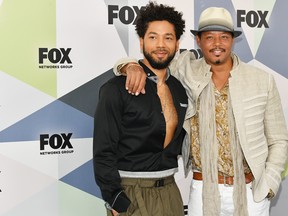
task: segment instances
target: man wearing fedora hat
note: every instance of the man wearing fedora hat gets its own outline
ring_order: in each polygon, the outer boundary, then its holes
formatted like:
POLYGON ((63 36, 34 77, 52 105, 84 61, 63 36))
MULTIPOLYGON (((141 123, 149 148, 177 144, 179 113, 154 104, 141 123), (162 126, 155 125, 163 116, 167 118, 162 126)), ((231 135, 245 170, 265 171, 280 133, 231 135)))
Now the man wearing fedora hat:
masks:
MULTIPOLYGON (((188 51, 181 53, 177 59, 170 66, 170 70, 181 82, 185 88, 189 99, 189 104, 183 126, 187 133, 186 138, 183 143, 182 154, 186 173, 192 169, 193 173, 188 209, 190 216, 208 215, 263 216, 269 215, 270 200, 278 191, 281 181, 281 174, 284 169, 287 160, 288 142, 288 134, 279 94, 273 76, 260 69, 242 62, 232 51, 234 38, 240 36, 242 32, 234 30, 233 20, 229 12, 225 8, 211 7, 204 10, 200 16, 198 30, 191 30, 203 54, 203 58, 196 60, 194 56, 188 51)), ((141 92, 145 93, 144 87, 145 82, 140 68, 127 70, 122 66, 133 60, 120 60, 122 69, 127 75, 126 87, 128 91, 137 95, 141 92)), ((120 73, 116 71, 119 63, 114 66, 115 73, 120 73)))

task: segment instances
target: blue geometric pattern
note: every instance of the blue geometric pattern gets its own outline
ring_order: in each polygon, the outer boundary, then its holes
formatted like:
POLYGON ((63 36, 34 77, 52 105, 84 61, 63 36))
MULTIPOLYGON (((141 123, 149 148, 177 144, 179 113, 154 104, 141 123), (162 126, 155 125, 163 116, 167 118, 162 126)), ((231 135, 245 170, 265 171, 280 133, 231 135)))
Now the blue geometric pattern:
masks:
POLYGON ((68 174, 62 178, 60 180, 72 186, 91 194, 99 198, 102 198, 100 189, 99 188, 95 182, 93 164, 93 160, 90 160, 72 172, 68 174))
POLYGON ((288 68, 287 53, 287 45, 288 34, 286 22, 287 18, 288 1, 276 1, 273 9, 271 12, 271 16, 269 20, 269 28, 266 30, 257 53, 256 58, 258 60, 286 78, 288 78, 288 74, 287 70, 288 68))
POLYGON ((39 140, 39 134, 45 134, 64 133, 73 132, 73 138, 83 138, 92 137, 93 129, 93 118, 58 100, 57 100, 52 103, 46 106, 34 113, 30 115, 4 130, 0 132, 0 142, 30 141, 35 140, 39 140))

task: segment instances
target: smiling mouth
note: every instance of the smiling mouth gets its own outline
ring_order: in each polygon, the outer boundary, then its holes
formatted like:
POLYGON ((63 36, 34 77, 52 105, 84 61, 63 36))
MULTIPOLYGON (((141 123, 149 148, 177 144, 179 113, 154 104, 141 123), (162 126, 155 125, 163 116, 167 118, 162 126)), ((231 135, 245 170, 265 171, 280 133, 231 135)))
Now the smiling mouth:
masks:
POLYGON ((154 53, 158 58, 162 58, 166 56, 167 54, 167 52, 165 51, 155 51, 154 53))
POLYGON ((226 51, 223 49, 212 49, 211 51, 210 49, 210 53, 214 54, 215 56, 219 56, 224 52, 226 51))

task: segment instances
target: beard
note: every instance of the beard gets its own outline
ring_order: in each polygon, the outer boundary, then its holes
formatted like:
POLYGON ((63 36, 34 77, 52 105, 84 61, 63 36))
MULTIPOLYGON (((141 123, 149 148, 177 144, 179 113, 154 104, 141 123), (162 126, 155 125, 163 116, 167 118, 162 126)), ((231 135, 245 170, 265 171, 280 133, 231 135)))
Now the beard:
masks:
POLYGON ((219 59, 215 61, 215 63, 216 65, 220 65, 221 61, 219 59))
POLYGON ((143 53, 145 57, 149 63, 154 69, 158 69, 158 70, 167 68, 168 67, 170 63, 173 59, 176 53, 176 52, 175 50, 172 54, 168 55, 168 57, 166 59, 158 60, 152 57, 152 55, 151 55, 147 52, 146 51, 144 46, 143 49, 143 53))
MULTIPOLYGON (((213 52, 218 50, 222 52, 223 53, 227 52, 226 51, 225 49, 221 48, 216 48, 218 49, 213 49, 209 51, 212 53, 213 53, 213 52)), ((217 59, 214 63, 217 65, 220 65, 222 62, 220 58, 219 57, 220 55, 219 56, 215 56, 218 58, 219 58, 220 59, 217 59)))

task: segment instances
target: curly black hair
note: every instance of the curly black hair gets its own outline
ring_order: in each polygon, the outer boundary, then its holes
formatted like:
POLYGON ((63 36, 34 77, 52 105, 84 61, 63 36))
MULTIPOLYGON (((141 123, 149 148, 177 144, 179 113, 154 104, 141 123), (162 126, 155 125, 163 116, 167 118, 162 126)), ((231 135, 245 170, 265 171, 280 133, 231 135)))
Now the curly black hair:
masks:
POLYGON ((156 2, 150 2, 144 7, 142 7, 138 16, 135 29, 137 33, 140 38, 144 38, 144 36, 148 28, 148 24, 151 22, 156 21, 167 21, 172 24, 174 25, 175 32, 176 36, 176 38, 178 41, 183 33, 184 33, 185 29, 185 22, 182 18, 182 13, 175 10, 175 9, 176 8, 161 4, 158 5, 156 2))

